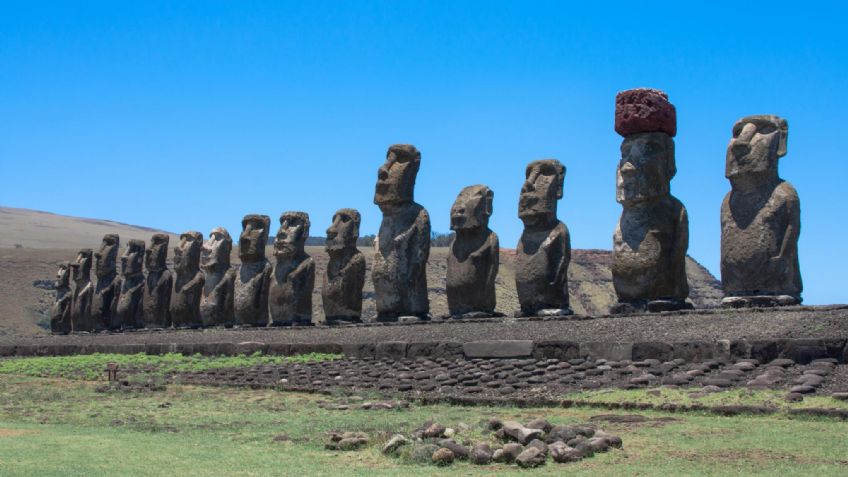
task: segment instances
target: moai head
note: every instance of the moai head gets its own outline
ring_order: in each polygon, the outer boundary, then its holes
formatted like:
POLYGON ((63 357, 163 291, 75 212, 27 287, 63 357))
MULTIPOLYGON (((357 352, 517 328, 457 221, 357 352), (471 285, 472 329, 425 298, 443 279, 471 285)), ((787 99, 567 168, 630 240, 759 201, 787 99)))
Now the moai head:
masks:
POLYGON ((528 222, 541 223, 550 223, 556 221, 557 207, 557 201, 563 197, 563 186, 566 169, 558 160, 552 159, 532 161, 527 165, 525 174, 526 178, 521 190, 519 201, 519 218, 527 224, 528 222))
POLYGON ((308 214, 304 212, 298 212, 290 211, 283 213, 280 217, 280 227, 274 241, 274 254, 278 259, 283 258, 289 258, 304 252, 305 242, 309 235, 310 222, 308 214))
POLYGON ((391 145, 388 150, 385 163, 378 169, 378 178, 375 190, 374 203, 382 208, 402 205, 414 201, 414 187, 420 164, 421 154, 413 145, 391 145))
POLYGON ((621 145, 621 159, 618 165, 616 181, 616 200, 622 204, 631 204, 670 194, 670 182, 676 173, 674 146, 673 140, 667 133, 658 132, 633 134, 625 138, 621 145))
POLYGON ((142 274, 142 265, 145 255, 145 242, 141 240, 137 240, 133 239, 128 241, 125 251, 121 258, 121 262, 122 274, 125 276, 133 276, 142 274))
POLYGON ((152 236, 151 239, 150 248, 145 251, 145 265, 149 273, 150 272, 159 272, 165 270, 167 265, 166 263, 169 243, 169 235, 157 233, 152 236))
POLYGON ((116 272, 117 259, 119 244, 119 236, 116 234, 108 234, 103 237, 100 249, 94 254, 95 260, 95 273, 98 278, 106 277, 116 272))
POLYGON ((265 258, 265 249, 268 240, 270 224, 270 217, 263 215, 257 215, 251 214, 245 216, 242 221, 242 225, 243 229, 239 238, 239 256, 243 262, 251 262, 260 261, 265 258))
POLYGON ((232 248, 232 240, 227 230, 221 227, 217 227, 210 232, 209 239, 203 243, 201 254, 201 263, 204 269, 209 270, 221 269, 225 270, 229 268, 230 264, 230 256, 232 248))
POLYGON ((337 251, 356 247, 356 243, 359 237, 359 228, 361 220, 360 214, 357 210, 344 208, 337 211, 333 217, 332 223, 326 231, 326 243, 325 247, 328 252, 337 251))
POLYGON ((64 262, 60 262, 56 277, 56 283, 55 281, 56 288, 62 289, 63 288, 68 288, 70 283, 71 270, 71 266, 69 262, 65 261, 64 262))
POLYGON ((727 149, 726 160, 726 177, 731 180, 748 178, 769 177, 777 177, 778 159, 784 156, 787 150, 788 125, 786 120, 774 115, 754 115, 745 117, 737 121, 733 127, 732 136, 727 149))
POLYGON ((492 215, 493 195, 493 191, 484 185, 474 185, 466 187, 460 192, 451 208, 451 230, 458 232, 483 229, 484 230, 488 228, 489 217, 492 215))
POLYGON ((91 249, 83 249, 79 251, 75 261, 71 264, 72 278, 75 282, 84 281, 89 281, 92 263, 92 257, 93 253, 91 249))
POLYGON ((179 272, 184 273, 196 272, 199 268, 203 238, 201 232, 189 231, 180 235, 180 241, 178 246, 174 248, 174 269, 179 272))

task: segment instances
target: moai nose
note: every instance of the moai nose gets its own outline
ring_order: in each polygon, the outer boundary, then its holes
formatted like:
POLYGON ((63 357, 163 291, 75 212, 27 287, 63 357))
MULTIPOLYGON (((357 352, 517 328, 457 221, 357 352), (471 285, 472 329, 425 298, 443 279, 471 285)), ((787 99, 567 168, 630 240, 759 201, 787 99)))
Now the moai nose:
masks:
POLYGON ((627 162, 620 168, 622 175, 631 175, 635 173, 636 172, 636 168, 632 163, 628 162, 627 162))
POLYGON ((746 142, 744 143, 736 143, 731 147, 734 157, 744 157, 750 152, 751 148, 749 144, 746 142))

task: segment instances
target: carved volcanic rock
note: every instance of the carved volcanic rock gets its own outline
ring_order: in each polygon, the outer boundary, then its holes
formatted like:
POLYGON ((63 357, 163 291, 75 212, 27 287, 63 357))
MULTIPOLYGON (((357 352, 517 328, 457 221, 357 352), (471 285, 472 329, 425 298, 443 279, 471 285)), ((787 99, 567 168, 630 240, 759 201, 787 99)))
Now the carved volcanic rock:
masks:
POLYGON ((668 100, 668 96, 662 91, 646 88, 641 88, 619 92, 616 97, 615 114, 615 131, 622 136, 645 132, 664 132, 673 137, 676 133, 676 109, 668 100))

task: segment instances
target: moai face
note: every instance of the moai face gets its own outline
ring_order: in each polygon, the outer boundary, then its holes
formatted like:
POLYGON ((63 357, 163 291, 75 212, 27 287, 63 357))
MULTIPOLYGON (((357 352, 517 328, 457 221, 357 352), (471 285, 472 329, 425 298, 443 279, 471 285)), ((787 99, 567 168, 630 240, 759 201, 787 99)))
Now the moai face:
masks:
POLYGON ((382 208, 411 203, 414 199, 414 187, 420 164, 421 153, 412 145, 394 145, 389 148, 385 163, 378 169, 378 178, 375 190, 374 203, 382 208))
POLYGON ((274 255, 278 258, 285 258, 292 257, 299 253, 303 253, 305 242, 309 234, 310 223, 308 215, 304 212, 284 212, 280 218, 280 227, 274 241, 274 255))
POLYGON ((243 218, 242 223, 243 229, 239 238, 239 256, 243 262, 262 261, 265 257, 265 249, 268 239, 270 224, 270 217, 263 215, 248 215, 243 218))
POLYGON ((181 234, 179 245, 174 248, 174 267, 176 271, 183 273, 195 272, 199 269, 201 252, 203 242, 203 238, 201 232, 192 231, 181 234))
POLYGON ((201 264, 205 269, 210 270, 219 268, 226 269, 230 267, 230 257, 232 246, 232 240, 228 232, 225 228, 219 227, 212 230, 207 241, 203 243, 201 254, 201 264))
POLYGON ((489 217, 492 215, 493 192, 486 185, 475 185, 464 188, 457 197, 451 209, 451 222, 450 229, 458 232, 483 229, 488 228, 489 217))
POLYGON ((674 154, 674 143, 672 138, 664 132, 635 133, 626 137, 621 146, 621 159, 618 166, 616 184, 616 200, 622 204, 631 204, 670 194, 670 181, 676 173, 674 154))
POLYGON ((60 262, 56 277, 56 284, 55 282, 57 288, 68 288, 70 283, 71 271, 71 267, 69 262, 60 262))
POLYGON ((145 266, 149 272, 159 272, 165 270, 169 243, 169 235, 165 234, 154 234, 151 239, 151 243, 150 248, 145 251, 145 266))
POLYGON ((129 276, 138 275, 142 273, 142 264, 145 254, 145 242, 140 240, 129 240, 125 251, 121 258, 122 275, 129 276))
POLYGON ((119 236, 115 234, 106 234, 103 238, 100 250, 94 254, 95 260, 95 273, 98 278, 103 278, 115 273, 116 269, 119 244, 119 236))
POLYGON ((359 228, 361 220, 360 214, 357 210, 351 209, 340 209, 334 214, 332 223, 326 231, 326 245, 325 247, 328 252, 341 250, 351 248, 355 248, 359 235, 359 228))
POLYGON ((530 162, 526 169, 526 179, 521 190, 519 202, 519 218, 523 220, 543 218, 551 221, 556 218, 557 208, 557 201, 563 197, 563 185, 566 168, 558 161, 553 159, 530 162))
POLYGON ((736 122, 732 132, 733 136, 728 145, 726 157, 726 178, 731 179, 754 176, 777 174, 778 159, 784 156, 787 150, 788 125, 786 120, 772 115, 756 115, 743 118, 736 122))
POLYGON ((86 281, 90 280, 90 276, 92 261, 92 257, 93 253, 91 249, 84 249, 79 251, 75 261, 71 264, 72 278, 75 282, 80 281, 86 281))

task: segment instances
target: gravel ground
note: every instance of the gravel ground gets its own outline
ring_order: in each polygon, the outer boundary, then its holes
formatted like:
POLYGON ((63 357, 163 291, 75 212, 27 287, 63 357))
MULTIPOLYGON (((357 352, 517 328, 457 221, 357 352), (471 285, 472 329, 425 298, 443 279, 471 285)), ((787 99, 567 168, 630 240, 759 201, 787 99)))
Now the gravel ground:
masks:
POLYGON ((332 343, 337 344, 376 343, 390 341, 425 342, 464 342, 482 340, 514 339, 539 341, 560 340, 579 342, 628 342, 651 341, 675 342, 696 340, 709 341, 723 339, 848 338, 848 305, 757 310, 701 310, 663 314, 605 317, 581 320, 534 320, 506 318, 468 322, 458 321, 380 325, 352 325, 332 328, 323 326, 298 328, 175 330, 165 331, 144 331, 110 334, 59 336, 45 335, 28 337, 14 336, 0 336, 0 345, 37 344, 95 344, 196 343, 260 341, 267 343, 332 343))

